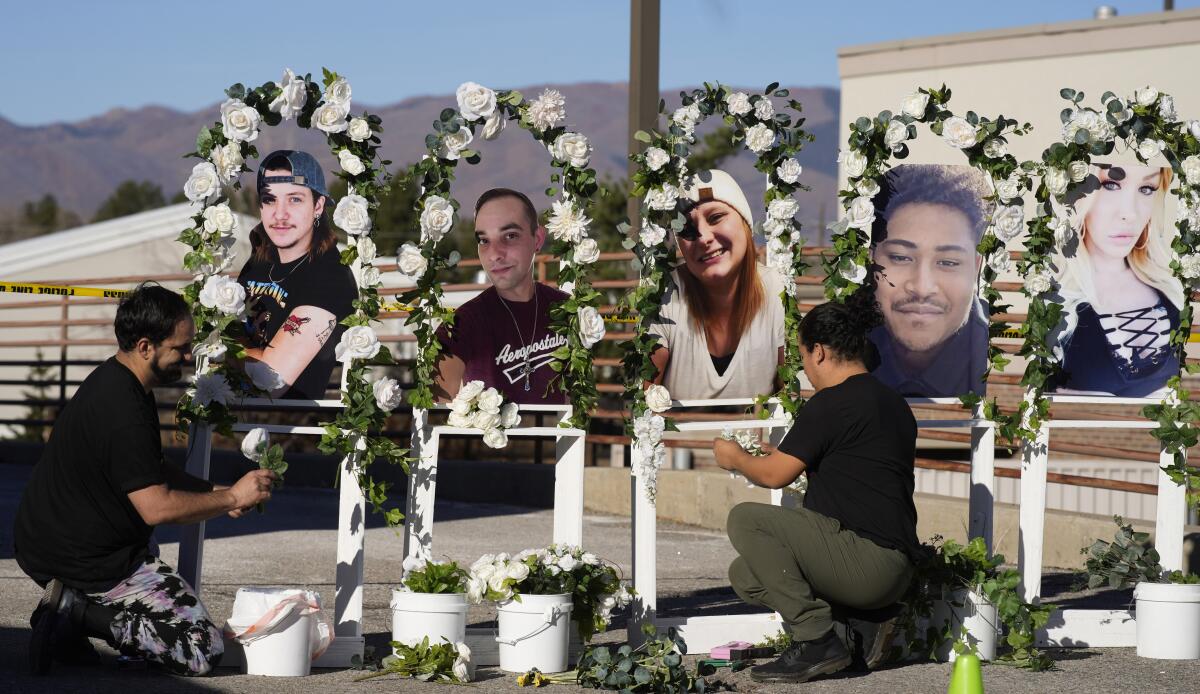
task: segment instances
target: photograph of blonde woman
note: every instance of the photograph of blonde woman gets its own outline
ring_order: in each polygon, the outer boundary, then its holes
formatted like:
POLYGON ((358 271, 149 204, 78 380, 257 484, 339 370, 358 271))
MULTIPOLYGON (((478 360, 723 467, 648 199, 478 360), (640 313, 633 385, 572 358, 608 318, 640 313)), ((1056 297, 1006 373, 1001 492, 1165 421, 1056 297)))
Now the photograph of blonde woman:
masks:
POLYGON ((781 299, 785 278, 758 262, 753 234, 753 216, 747 198, 735 180, 728 173, 716 169, 694 173, 683 188, 680 200, 687 218, 686 226, 676 234, 677 250, 681 263, 673 274, 674 286, 664 296, 659 320, 649 328, 660 344, 651 357, 659 372, 654 382, 664 385, 675 399, 748 398, 777 391, 777 368, 784 358, 784 313, 781 299))
POLYGON ((1171 169, 1139 165, 1097 165, 1083 184, 1084 194, 1074 202, 1075 233, 1057 262, 1064 317, 1055 347, 1061 350, 1061 370, 1048 388, 1062 393, 1111 395, 1125 397, 1147 397, 1166 386, 1168 380, 1181 370, 1178 357, 1169 345, 1169 335, 1179 324, 1184 289, 1171 271, 1173 225, 1167 217, 1166 198, 1172 179, 1171 169))

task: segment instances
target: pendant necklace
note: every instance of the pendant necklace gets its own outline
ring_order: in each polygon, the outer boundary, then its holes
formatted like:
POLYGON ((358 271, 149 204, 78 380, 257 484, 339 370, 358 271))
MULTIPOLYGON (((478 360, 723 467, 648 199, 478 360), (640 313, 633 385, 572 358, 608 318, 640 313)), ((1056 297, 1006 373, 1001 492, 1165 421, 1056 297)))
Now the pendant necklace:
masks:
POLYGON ((538 303, 538 297, 535 283, 534 290, 534 301, 533 324, 531 327, 531 338, 528 345, 525 344, 524 339, 514 314, 508 306, 506 301, 497 292, 497 296, 508 312, 518 333, 518 337, 524 353, 524 361, 520 372, 524 379, 524 389, 527 393, 531 390, 530 381, 530 377, 533 369, 530 362, 533 342, 535 336, 537 319, 538 303))
POLYGON ((291 270, 278 280, 273 278, 273 271, 275 268, 275 262, 273 262, 268 270, 268 278, 271 284, 278 289, 283 290, 280 283, 285 280, 307 261, 309 256, 306 254, 291 270))

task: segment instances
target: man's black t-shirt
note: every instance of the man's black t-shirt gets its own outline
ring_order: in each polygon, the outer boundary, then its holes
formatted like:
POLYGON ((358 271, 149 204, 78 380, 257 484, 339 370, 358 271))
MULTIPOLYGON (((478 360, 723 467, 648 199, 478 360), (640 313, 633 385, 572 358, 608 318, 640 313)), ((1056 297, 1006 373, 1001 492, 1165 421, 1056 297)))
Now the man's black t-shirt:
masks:
POLYGON ((839 521, 843 527, 886 548, 901 550, 913 558, 919 556, 919 542, 916 536, 916 510, 913 501, 916 422, 908 405, 902 397, 869 374, 859 374, 846 379, 843 383, 820 390, 801 409, 794 424, 778 447, 780 451, 798 458, 806 464, 808 487, 803 507, 839 521))
POLYGON ((102 364, 89 375, 57 419, 48 443, 26 486, 16 516, 14 539, 17 562, 30 577, 43 583, 53 578, 87 592, 105 592, 129 576, 149 553, 148 543, 152 532, 128 498, 129 492, 166 482, 155 398, 145 391, 135 375, 113 357, 102 364))
MULTIPOLYGON (((307 255, 289 263, 249 261, 239 274, 238 281, 246 289, 247 315, 244 325, 252 347, 266 348, 297 307, 306 305, 325 309, 335 316, 334 325, 296 325, 296 321, 288 322, 288 329, 312 330, 318 334, 326 330, 333 329, 320 350, 283 397, 297 399, 323 399, 336 363, 335 348, 345 329, 339 322, 353 312, 353 302, 357 297, 357 286, 350 268, 341 264, 339 251, 335 247, 310 259, 307 255)), ((271 258, 277 258, 276 250, 270 249, 271 258)))

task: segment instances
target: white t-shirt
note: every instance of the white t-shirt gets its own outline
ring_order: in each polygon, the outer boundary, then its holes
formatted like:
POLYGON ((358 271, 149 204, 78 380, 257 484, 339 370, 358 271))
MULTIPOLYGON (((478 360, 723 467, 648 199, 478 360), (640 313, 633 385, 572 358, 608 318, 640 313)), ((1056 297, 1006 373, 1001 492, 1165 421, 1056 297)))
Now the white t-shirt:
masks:
POLYGON ((783 280, 776 271, 759 264, 758 273, 765 292, 765 302, 740 339, 730 363, 723 374, 718 374, 709 351, 705 331, 693 328, 688 307, 682 295, 682 286, 676 273, 674 287, 668 291, 658 321, 648 329, 670 353, 663 384, 675 399, 747 398, 774 392, 779 349, 785 343, 784 312, 780 295, 784 288, 783 280))

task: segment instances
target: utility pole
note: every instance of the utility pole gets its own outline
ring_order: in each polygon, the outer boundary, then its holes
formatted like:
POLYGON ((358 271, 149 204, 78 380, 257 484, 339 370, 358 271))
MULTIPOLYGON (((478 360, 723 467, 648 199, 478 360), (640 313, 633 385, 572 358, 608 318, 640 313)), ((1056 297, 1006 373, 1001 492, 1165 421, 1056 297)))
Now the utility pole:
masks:
MULTIPOLYGON (((659 91, 660 0, 630 0, 631 29, 630 34, 630 71, 628 92, 629 102, 628 134, 627 141, 630 155, 640 151, 643 145, 634 139, 634 134, 640 130, 649 130, 657 127, 659 91)), ((635 235, 640 225, 640 199, 631 197, 628 202, 628 217, 635 235)), ((631 159, 628 163, 628 174, 631 181, 637 166, 631 159)))

